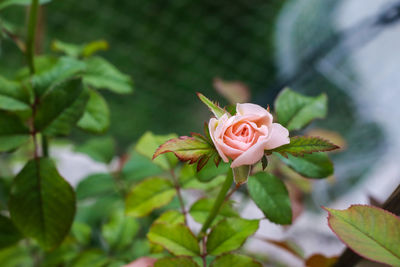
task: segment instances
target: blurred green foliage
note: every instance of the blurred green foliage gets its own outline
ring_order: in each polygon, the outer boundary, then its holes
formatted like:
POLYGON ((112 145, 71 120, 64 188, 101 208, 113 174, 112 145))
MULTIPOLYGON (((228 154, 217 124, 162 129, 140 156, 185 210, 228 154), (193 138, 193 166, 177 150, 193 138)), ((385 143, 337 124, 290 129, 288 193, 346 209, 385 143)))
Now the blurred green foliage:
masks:
MULTIPOLYGON (((200 91, 214 99, 218 98, 212 87, 212 81, 217 76, 229 80, 241 80, 250 86, 255 93, 267 88, 269 82, 273 83, 276 73, 274 62, 273 35, 274 23, 279 10, 285 1, 239 0, 233 1, 201 1, 179 0, 167 2, 158 0, 154 1, 97 1, 93 0, 81 1, 63 1, 55 0, 44 7, 42 19, 44 23, 45 36, 41 50, 49 52, 51 41, 55 39, 70 43, 80 43, 98 39, 106 39, 110 45, 110 50, 102 54, 123 71, 133 76, 136 90, 132 96, 116 96, 106 93, 105 97, 110 104, 111 122, 110 133, 117 138, 120 149, 142 135, 145 130, 161 133, 176 132, 180 134, 187 134, 191 131, 200 131, 201 125, 198 121, 206 120, 209 116, 207 110, 201 107, 193 92, 200 91)), ((0 58, 0 73, 10 73, 24 63, 24 59, 11 42, 2 42, 0 58)), ((17 7, 4 10, 1 15, 8 21, 20 27, 20 33, 23 34, 25 10, 17 7)), ((84 136, 80 132, 75 134, 75 139, 82 140, 84 136)))

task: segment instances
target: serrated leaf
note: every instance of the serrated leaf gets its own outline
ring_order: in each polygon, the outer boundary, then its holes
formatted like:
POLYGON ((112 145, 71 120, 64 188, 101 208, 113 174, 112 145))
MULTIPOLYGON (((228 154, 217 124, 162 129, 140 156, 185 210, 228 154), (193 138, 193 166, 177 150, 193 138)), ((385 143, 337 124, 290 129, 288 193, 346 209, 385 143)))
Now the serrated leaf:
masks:
POLYGON ((212 255, 219 255, 223 253, 238 249, 240 247, 241 247, 247 238, 255 233, 259 226, 259 220, 247 220, 240 218, 227 218, 216 225, 211 231, 207 239, 207 252, 212 255))
POLYGON ((291 205, 288 192, 284 183, 279 179, 273 175, 269 173, 264 172, 260 172, 249 178, 248 185, 248 189, 250 196, 258 207, 262 210, 265 216, 272 222, 279 224, 290 224, 292 221, 292 214, 291 205))
POLYGON ((153 156, 153 159, 157 158, 160 155, 165 153, 170 152, 174 153, 179 160, 184 162, 187 161, 191 164, 198 162, 197 170, 200 171, 202 167, 204 167, 210 157, 214 156, 215 150, 213 146, 203 139, 195 136, 191 137, 185 136, 180 136, 182 137, 172 139, 166 142, 159 147, 155 152, 153 156), (207 157, 207 161, 203 164, 201 164, 201 160, 207 157))
POLYGON ((51 89, 53 87, 58 84, 63 83, 68 80, 75 77, 79 74, 84 72, 86 68, 85 64, 81 61, 77 59, 70 57, 60 57, 54 64, 50 61, 46 63, 48 66, 42 70, 38 69, 36 74, 32 78, 32 84, 37 96, 41 96, 51 89))
POLYGON ((17 116, 0 111, 0 152, 12 150, 18 147, 29 140, 30 134, 29 130, 20 120, 17 116))
POLYGON ((197 93, 197 95, 202 102, 206 105, 215 116, 216 118, 220 118, 221 117, 225 114, 227 114, 227 112, 225 110, 218 106, 219 105, 215 103, 210 100, 202 94, 201 93, 197 93))
POLYGON ((109 137, 102 137, 92 138, 83 144, 77 147, 76 146, 76 151, 82 153, 86 154, 89 156, 94 160, 99 162, 108 163, 112 160, 115 155, 115 145, 116 147, 115 141, 113 138, 108 136, 109 137))
POLYGON ((41 132, 47 135, 67 135, 82 115, 89 97, 88 91, 83 89, 80 79, 74 79, 60 85, 55 88, 47 94, 43 96, 37 110, 34 123, 35 123, 35 130, 41 132))
POLYGON ((160 167, 165 170, 169 170, 175 166, 178 162, 178 159, 173 155, 168 154, 160 156, 153 160, 154 153, 162 144, 171 139, 177 137, 177 134, 159 135, 155 135, 151 132, 146 132, 138 141, 135 147, 135 150, 142 155, 146 156, 147 158, 152 159, 154 163, 160 167))
POLYGON ((155 262, 154 267, 178 267, 176 266, 183 267, 199 267, 199 265, 190 258, 188 257, 172 257, 174 258, 169 257, 168 258, 164 258, 160 259, 155 262))
POLYGON ((318 137, 295 136, 290 138, 290 143, 267 151, 268 153, 277 152, 286 157, 289 153, 294 156, 302 156, 305 154, 309 154, 315 152, 319 152, 330 151, 340 148, 328 141, 318 137))
POLYGON ((12 186, 9 206, 11 218, 19 230, 26 236, 36 239, 41 246, 46 249, 50 249, 59 245, 68 233, 74 217, 75 211, 75 195, 71 186, 61 177, 52 161, 47 158, 40 158, 29 161, 14 180, 12 186))
POLYGON ((93 90, 89 90, 89 99, 86 105, 85 110, 83 115, 78 122, 78 127, 82 129, 91 133, 100 134, 105 133, 108 129, 110 125, 110 112, 107 103, 103 97, 97 92, 93 90))
POLYGON ((134 218, 130 217, 126 217, 123 210, 117 210, 110 214, 108 221, 102 226, 101 230, 102 236, 112 250, 117 251, 121 250, 125 248, 131 244, 140 227, 138 222, 134 218))
POLYGON ((176 224, 172 225, 161 223, 153 224, 147 236, 151 242, 158 244, 162 246, 173 254, 180 256, 196 256, 200 254, 200 248, 198 242, 196 238, 193 234, 188 227, 182 224, 176 224))
POLYGON ((99 89, 106 89, 119 94, 127 94, 133 92, 133 82, 130 76, 126 75, 122 73, 114 66, 106 60, 100 57, 91 57, 86 60, 86 71, 83 76, 84 83, 92 87, 99 89))
POLYGON ((278 155, 280 159, 292 169, 302 175, 308 178, 325 178, 333 174, 334 170, 333 164, 326 153, 318 152, 319 153, 306 154, 301 157, 295 157, 289 154, 287 158, 282 156, 278 155))
MULTIPOLYGON (((191 207, 189 211, 190 215, 194 218, 193 219, 199 223, 203 224, 206 220, 212 208, 215 201, 214 199, 206 198, 202 198, 194 203, 191 207)), ((215 224, 222 220, 222 219, 230 217, 237 217, 239 216, 237 212, 232 208, 231 203, 227 202, 225 202, 221 207, 216 218, 214 219, 213 224, 215 224)))
POLYGON ((325 208, 329 213, 328 222, 330 227, 343 242, 354 251, 365 258, 393 266, 400 266, 400 218, 389 212, 376 207, 364 205, 353 205, 346 210, 337 210, 325 208))
POLYGON ((125 203, 126 209, 126 213, 131 216, 137 217, 141 217, 145 216, 150 213, 153 209, 159 208, 167 204, 172 200, 176 193, 175 189, 172 183, 164 178, 159 178, 155 177, 153 178, 149 178, 134 186, 127 196, 125 203))
MULTIPOLYGON (((30 0, 5 0, 0 3, 0 10, 1 10, 13 5, 23 5, 27 6, 31 4, 32 1, 30 0)), ((52 0, 40 0, 39 3, 40 5, 48 3, 52 0)))
POLYGON ((278 96, 275 102, 275 109, 279 123, 286 127, 289 131, 294 130, 300 130, 313 120, 316 119, 325 117, 327 112, 327 96, 324 94, 315 97, 311 97, 305 96, 295 92, 288 88, 285 88, 278 96))
POLYGON ((184 215, 178 211, 174 210, 169 210, 160 215, 154 222, 155 223, 160 223, 173 224, 184 223, 184 215))
POLYGON ((228 267, 226 266, 233 267, 262 267, 262 264, 251 258, 247 256, 238 254, 226 254, 216 258, 211 264, 210 267, 228 267))
POLYGON ((28 87, 24 87, 20 82, 10 81, 0 76, 0 109, 10 111, 24 111, 32 109, 29 104, 30 98, 30 91, 28 87))
POLYGON ((19 241, 22 237, 21 233, 18 230, 14 225, 12 221, 7 217, 0 215, 0 249, 2 249, 6 247, 11 246, 19 241))

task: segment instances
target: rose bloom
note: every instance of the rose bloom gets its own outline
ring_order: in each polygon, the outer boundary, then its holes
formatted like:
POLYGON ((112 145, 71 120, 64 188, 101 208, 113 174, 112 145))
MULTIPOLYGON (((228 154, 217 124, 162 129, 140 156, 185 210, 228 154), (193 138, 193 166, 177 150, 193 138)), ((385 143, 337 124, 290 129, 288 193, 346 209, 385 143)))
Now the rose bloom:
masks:
POLYGON ((220 156, 225 162, 229 162, 229 158, 233 160, 231 166, 233 168, 245 165, 251 165, 260 161, 264 154, 264 150, 268 150, 290 143, 289 134, 288 129, 277 123, 273 123, 273 116, 265 109, 258 105, 249 103, 237 104, 236 115, 232 116, 225 114, 218 119, 212 117, 209 122, 209 129, 212 140, 220 156))

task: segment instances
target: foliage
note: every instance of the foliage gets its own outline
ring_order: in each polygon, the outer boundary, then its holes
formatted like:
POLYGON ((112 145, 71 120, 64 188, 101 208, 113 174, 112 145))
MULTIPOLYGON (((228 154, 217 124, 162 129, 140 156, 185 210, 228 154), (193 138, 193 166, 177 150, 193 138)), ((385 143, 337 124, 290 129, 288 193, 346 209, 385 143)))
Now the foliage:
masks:
MULTIPOLYGON (((262 266, 259 262, 247 255, 244 243, 255 235, 263 218, 280 225, 292 224, 296 216, 291 204, 295 200, 289 193, 295 186, 294 175, 284 171, 286 166, 305 178, 324 178, 333 174, 333 164, 326 153, 339 147, 319 137, 292 137, 289 144, 270 150, 266 150, 260 163, 231 169, 228 162, 222 162, 206 125, 203 135, 197 133, 179 137, 175 134, 158 135, 148 131, 121 155, 116 155, 113 137, 96 137, 74 149, 107 167, 105 171, 91 174, 79 182, 75 189, 63 178, 49 152, 59 137, 67 137, 75 128, 93 134, 104 134, 110 128, 110 110, 101 89, 120 94, 132 93, 133 82, 130 77, 120 71, 108 61, 96 54, 109 48, 108 43, 103 40, 77 45, 55 40, 51 46, 56 55, 33 55, 38 1, 32 0, 28 20, 28 39, 22 52, 26 53, 28 67, 21 68, 12 80, 0 76, 0 151, 4 152, 9 163, 16 158, 25 165, 11 180, 1 179, 0 188, 1 195, 0 236, 0 260, 10 266, 27 265, 59 266, 120 266, 145 257, 156 260, 155 266, 262 266), (241 218, 239 205, 229 199, 238 189, 264 213, 265 217, 251 220, 241 218), (195 198, 189 208, 187 204, 189 194, 195 198), (192 224, 193 220, 202 226, 198 232, 192 224)), ((354 216, 329 209, 331 227, 352 249, 367 251, 364 256, 369 257, 368 252, 355 238, 378 248, 379 261, 397 265, 396 253, 392 258, 386 251, 392 252, 399 240, 386 236, 392 228, 382 230, 364 223, 362 216, 354 216), (368 239, 365 234, 372 231, 378 237, 368 239), (356 233, 357 237, 347 235, 356 233)), ((285 88, 274 103, 278 122, 290 130, 300 131, 314 120, 325 117, 327 112, 327 97, 323 94, 316 97, 305 96, 285 88)), ((286 241, 263 240, 282 248, 309 263, 323 261, 330 264, 334 260, 317 257, 306 259, 286 241)), ((222 107, 199 93, 198 97, 216 117, 231 116, 232 107, 222 107)), ((378 209, 360 214, 369 219, 378 216, 395 225, 399 219, 389 214, 382 215, 378 209)), ((219 86, 233 87, 245 98, 247 94, 245 86, 238 83, 222 83, 218 79, 219 86)), ((0 3, 0 9, 13 5, 26 5, 30 1, 8 0, 0 3)), ((225 88, 218 88, 231 99, 237 99, 225 88)), ((12 170, 8 176, 14 176, 12 170)))
POLYGON ((361 205, 353 205, 346 210, 342 210, 326 209, 329 213, 328 221, 331 228, 345 244, 357 253, 368 259, 394 266, 400 265, 400 253, 399 249, 400 239, 400 218, 391 213, 376 207, 361 205))

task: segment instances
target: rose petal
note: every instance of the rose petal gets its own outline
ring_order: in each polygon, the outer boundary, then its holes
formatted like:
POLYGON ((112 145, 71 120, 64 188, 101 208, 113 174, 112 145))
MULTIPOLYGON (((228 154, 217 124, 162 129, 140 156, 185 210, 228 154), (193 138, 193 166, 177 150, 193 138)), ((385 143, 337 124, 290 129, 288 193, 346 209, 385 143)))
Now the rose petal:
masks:
POLYGON ((220 155, 224 162, 229 162, 228 158, 227 158, 218 145, 216 138, 215 137, 214 138, 216 129, 218 126, 218 120, 214 118, 211 118, 209 122, 209 130, 211 138, 217 150, 219 155, 220 155))
POLYGON ((281 125, 277 123, 273 123, 271 126, 270 131, 270 135, 269 139, 264 148, 267 149, 273 149, 280 146, 290 143, 289 134, 289 132, 286 128, 281 125))
POLYGON ((256 119, 251 119, 251 121, 253 121, 259 125, 267 125, 267 126, 271 125, 273 121, 273 117, 267 110, 260 106, 255 104, 248 103, 240 104, 238 103, 236 108, 237 114, 242 116, 255 115, 259 117, 256 119))
POLYGON ((268 143, 268 138, 263 136, 259 138, 257 142, 246 151, 244 152, 239 156, 232 162, 231 167, 232 168, 238 167, 244 165, 252 165, 256 163, 261 159, 264 154, 264 146, 265 148, 267 141, 268 143))

